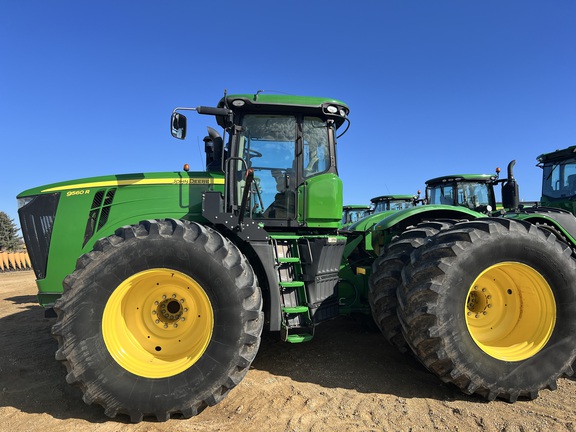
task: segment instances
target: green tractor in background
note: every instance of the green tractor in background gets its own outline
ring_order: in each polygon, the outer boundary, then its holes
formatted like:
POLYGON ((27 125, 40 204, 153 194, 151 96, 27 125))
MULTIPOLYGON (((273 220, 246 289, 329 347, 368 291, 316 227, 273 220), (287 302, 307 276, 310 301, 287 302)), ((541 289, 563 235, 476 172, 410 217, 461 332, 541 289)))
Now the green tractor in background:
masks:
POLYGON ((345 205, 343 208, 343 213, 342 224, 344 228, 372 214, 395 210, 399 210, 417 205, 419 196, 407 195, 384 195, 371 199, 371 205, 345 205))
POLYGON ((342 222, 342 226, 347 226, 354 223, 370 214, 372 210, 372 206, 368 205, 344 205, 343 208, 342 222))
MULTIPOLYGON (((562 261, 571 268, 574 262, 572 251, 575 245, 576 219, 540 207, 525 207, 519 203, 518 186, 513 174, 514 160, 508 165, 508 178, 500 179, 497 175, 460 175, 435 178, 427 182, 427 204, 405 210, 370 216, 342 231, 348 238, 341 270, 341 287, 355 287, 357 297, 367 298, 374 320, 388 341, 403 352, 411 352, 429 369, 446 382, 454 384, 466 393, 477 393, 489 399, 499 397, 510 401, 535 397, 534 387, 554 388, 554 381, 532 375, 540 384, 520 385, 522 378, 515 373, 529 364, 540 364, 543 349, 557 336, 567 337, 566 329, 574 326, 563 299, 575 305, 571 275, 563 274, 562 294, 553 279, 555 271, 562 271, 562 261), (495 203, 494 185, 502 183, 503 209, 494 212, 495 203), (512 375, 497 384, 496 370, 505 370, 512 375), (538 250, 556 256, 551 262, 543 262, 538 250), (566 323, 558 324, 560 309, 566 323), (547 243, 554 244, 555 253, 547 248, 547 243), (524 315, 530 309, 537 318, 524 315)), ((563 346, 559 351, 570 358, 576 351, 571 341, 563 346)), ((571 363, 565 359, 556 365, 572 374, 571 363)))
POLYGON ((497 209, 497 205, 494 187, 497 183, 503 181, 498 178, 499 170, 498 168, 496 175, 482 174, 464 174, 443 176, 434 178, 426 181, 426 195, 425 200, 426 204, 438 205, 461 206, 482 213, 490 214, 497 209))
POLYGON ((371 199, 372 209, 372 213, 379 213, 383 212, 401 210, 412 207, 416 206, 419 202, 419 195, 382 195, 371 199))
MULTIPOLYGON (((465 207, 482 213, 493 214, 499 213, 503 208, 502 203, 496 201, 495 186, 506 181, 506 179, 499 179, 500 168, 496 168, 496 174, 463 174, 444 176, 439 177, 426 181, 426 196, 424 200, 427 204, 444 204, 465 207)), ((528 201, 520 201, 515 205, 519 208, 534 206, 538 202, 528 201)), ((508 170, 512 170, 515 163, 513 160, 509 165, 508 170)))
POLYGON ((537 166, 542 167, 542 186, 541 205, 563 209, 576 215, 576 146, 571 146, 567 148, 543 154, 537 157, 538 162, 537 166))
MULTIPOLYGON (((402 329, 396 335, 430 371, 469 394, 476 393, 488 399, 534 398, 542 388, 554 388, 557 377, 569 373, 576 356, 576 287, 576 263, 568 246, 538 224, 504 217, 493 218, 469 208, 435 204, 382 213, 362 233, 356 224, 341 230, 343 185, 337 170, 336 141, 347 129, 349 108, 336 99, 260 94, 224 95, 216 107, 176 108, 171 117, 171 134, 184 140, 188 130, 185 109, 214 117, 223 133, 209 127, 205 140, 206 170, 112 175, 56 183, 27 190, 18 195, 20 224, 37 279, 39 303, 57 316, 51 331, 58 341, 57 359, 67 367, 66 381, 81 388, 85 402, 103 405, 106 416, 127 415, 135 423, 150 415, 163 422, 176 413, 188 418, 223 399, 244 377, 258 351, 263 330, 289 343, 311 341, 316 325, 342 314, 371 316, 389 340, 387 318, 394 314, 402 329)), ((516 183, 509 175, 504 195, 513 209, 516 183)))

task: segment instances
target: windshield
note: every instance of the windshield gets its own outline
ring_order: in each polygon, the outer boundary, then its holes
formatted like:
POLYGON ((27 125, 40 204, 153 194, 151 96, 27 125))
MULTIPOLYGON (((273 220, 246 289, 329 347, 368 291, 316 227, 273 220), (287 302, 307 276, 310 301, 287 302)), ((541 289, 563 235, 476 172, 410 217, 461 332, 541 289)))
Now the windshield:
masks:
MULTIPOLYGON (((329 169, 330 165, 328 129, 327 123, 317 118, 307 117, 300 121, 295 116, 271 115, 246 115, 243 120, 239 141, 239 155, 246 163, 238 161, 237 169, 244 174, 246 168, 254 169, 254 178, 250 193, 250 206, 248 210, 253 217, 277 219, 296 218, 297 189, 300 178, 304 179, 316 175, 329 169), (302 152, 301 163, 296 157, 296 146, 299 129, 302 131, 302 152)), ((240 180, 239 188, 243 190, 245 182, 240 180)), ((242 196, 241 190, 237 196, 242 196)))
POLYGON ((484 208, 489 205, 492 205, 492 190, 487 183, 481 182, 467 182, 459 183, 455 182, 432 186, 428 187, 429 204, 438 204, 462 206, 476 210, 484 208))
POLYGON ((576 161, 572 160, 560 163, 552 164, 547 164, 543 166, 542 195, 551 198, 564 198, 576 195, 576 161))

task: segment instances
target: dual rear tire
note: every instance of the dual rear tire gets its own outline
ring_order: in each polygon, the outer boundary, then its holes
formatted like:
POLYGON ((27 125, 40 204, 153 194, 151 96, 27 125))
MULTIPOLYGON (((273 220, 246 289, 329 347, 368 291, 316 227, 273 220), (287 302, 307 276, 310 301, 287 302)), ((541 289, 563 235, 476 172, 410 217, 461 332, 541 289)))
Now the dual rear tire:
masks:
MULTIPOLYGON (((573 313, 576 302, 576 265, 569 248, 550 234, 531 224, 503 218, 486 218, 457 224, 432 236, 421 246, 413 249, 401 272, 401 282, 397 287, 397 316, 405 342, 421 363, 446 383, 451 383, 467 394, 476 393, 490 400, 497 398, 513 401, 519 398, 534 399, 542 388, 555 388, 557 378, 564 374, 571 375, 576 353, 576 317, 573 313)), ((377 289, 372 298, 378 299, 378 276, 385 271, 385 266, 372 275, 372 286, 377 289)))

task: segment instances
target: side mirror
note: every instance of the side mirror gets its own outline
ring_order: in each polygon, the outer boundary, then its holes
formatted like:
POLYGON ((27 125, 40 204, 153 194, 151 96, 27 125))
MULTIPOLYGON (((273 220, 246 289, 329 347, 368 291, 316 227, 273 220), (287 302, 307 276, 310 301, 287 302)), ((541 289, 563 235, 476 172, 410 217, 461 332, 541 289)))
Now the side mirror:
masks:
POLYGON ((177 112, 173 112, 171 118, 171 133, 174 138, 185 140, 187 128, 187 118, 183 115, 177 112))

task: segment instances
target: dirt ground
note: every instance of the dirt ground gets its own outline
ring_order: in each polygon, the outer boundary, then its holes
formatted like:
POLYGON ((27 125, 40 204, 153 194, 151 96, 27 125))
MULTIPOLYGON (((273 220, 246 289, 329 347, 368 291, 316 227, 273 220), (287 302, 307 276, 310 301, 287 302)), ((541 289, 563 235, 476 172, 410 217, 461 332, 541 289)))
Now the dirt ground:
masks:
POLYGON ((476 397, 467 396, 441 382, 412 359, 398 353, 376 332, 351 319, 340 318, 319 326, 315 339, 309 343, 293 345, 265 339, 251 369, 241 383, 219 404, 190 419, 172 419, 167 422, 146 421, 131 425, 125 417, 110 419, 105 416, 101 407, 84 405, 79 390, 66 385, 64 368, 53 358, 57 345, 49 330, 55 319, 44 318, 43 310, 36 302, 36 287, 32 270, 0 274, 0 431, 96 431, 100 432, 123 431, 153 432, 158 431, 375 431, 576 431, 576 379, 560 378, 557 391, 544 390, 536 400, 508 403, 500 401, 488 402, 476 397))

